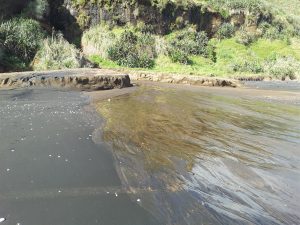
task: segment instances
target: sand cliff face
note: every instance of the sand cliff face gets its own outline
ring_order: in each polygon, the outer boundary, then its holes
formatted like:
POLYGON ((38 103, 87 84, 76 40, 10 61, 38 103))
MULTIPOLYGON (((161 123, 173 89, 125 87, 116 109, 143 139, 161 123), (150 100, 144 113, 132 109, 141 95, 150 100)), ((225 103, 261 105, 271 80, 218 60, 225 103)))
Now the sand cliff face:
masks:
POLYGON ((130 79, 128 75, 122 74, 107 70, 89 69, 78 69, 74 70, 56 71, 39 72, 35 72, 13 73, 0 74, 0 88, 7 88, 28 87, 32 86, 43 87, 59 87, 74 88, 82 90, 101 90, 127 87, 131 86, 130 79))
POLYGON ((144 81, 151 81, 165 83, 179 84, 183 84, 199 86, 206 86, 215 87, 213 86, 222 87, 234 87, 234 88, 239 86, 239 82, 237 80, 229 79, 214 77, 205 77, 189 75, 168 74, 158 73, 154 73, 130 72, 130 78, 131 80, 144 81))
POLYGON ((81 90, 102 90, 128 87, 132 86, 131 81, 148 81, 177 84, 183 84, 199 86, 237 87, 239 84, 237 80, 209 77, 193 76, 189 75, 187 76, 174 74, 144 73, 131 71, 127 72, 101 69, 75 69, 71 70, 50 71, 38 72, 5 73, 0 74, 0 88, 14 88, 35 86, 38 87, 56 87, 73 88, 81 90))

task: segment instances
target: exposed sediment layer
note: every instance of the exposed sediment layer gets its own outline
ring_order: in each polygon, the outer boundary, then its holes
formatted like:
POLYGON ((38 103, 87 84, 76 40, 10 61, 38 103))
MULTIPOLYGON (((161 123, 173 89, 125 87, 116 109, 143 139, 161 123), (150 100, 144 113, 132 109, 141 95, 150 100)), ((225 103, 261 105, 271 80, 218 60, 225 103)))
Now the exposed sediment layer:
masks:
POLYGON ((75 70, 49 71, 41 72, 33 72, 11 73, 0 74, 0 88, 6 88, 27 87, 31 86, 44 87, 58 87, 75 88, 83 90, 101 90, 127 87, 131 86, 130 79, 128 75, 109 70, 95 69, 77 69, 75 70))
POLYGON ((131 72, 129 73, 131 81, 132 80, 136 80, 153 81, 167 83, 181 84, 185 84, 201 86, 205 86, 232 87, 238 87, 240 83, 236 80, 222 78, 210 77, 205 77, 189 75, 183 75, 171 74, 151 73, 131 72))

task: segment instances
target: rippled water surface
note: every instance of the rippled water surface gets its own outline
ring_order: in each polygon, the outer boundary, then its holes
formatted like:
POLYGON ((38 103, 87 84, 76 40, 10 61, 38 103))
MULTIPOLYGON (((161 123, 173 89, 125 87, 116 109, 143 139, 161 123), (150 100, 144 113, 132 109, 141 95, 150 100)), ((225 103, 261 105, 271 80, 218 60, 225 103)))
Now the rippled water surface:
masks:
MULTIPOLYGON (((138 193, 144 198, 142 206, 149 211, 165 224, 300 224, 300 112, 299 101, 289 102, 276 100, 276 92, 268 93, 254 91, 216 91, 216 89, 192 89, 145 86, 130 94, 99 102, 97 106, 99 112, 108 120, 103 132, 104 140, 112 143, 118 166, 118 173, 121 178, 123 186, 132 193, 138 193)), ((285 97, 290 95, 285 93, 285 97)))

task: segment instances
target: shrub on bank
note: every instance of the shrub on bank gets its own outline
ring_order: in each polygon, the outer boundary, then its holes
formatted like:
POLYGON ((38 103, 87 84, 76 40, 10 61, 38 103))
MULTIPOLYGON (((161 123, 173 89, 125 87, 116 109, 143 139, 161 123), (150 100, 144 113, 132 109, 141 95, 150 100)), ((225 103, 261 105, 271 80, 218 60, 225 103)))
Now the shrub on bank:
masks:
POLYGON ((260 60, 251 60, 247 59, 249 60, 242 60, 235 62, 230 65, 230 69, 234 72, 241 72, 252 73, 256 74, 260 73, 264 71, 263 68, 262 64, 258 61, 260 60))
POLYGON ((100 25, 93 27, 83 33, 82 40, 82 46, 84 54, 89 55, 98 55, 102 57, 103 58, 108 58, 108 49, 113 45, 117 38, 113 31, 109 30, 108 26, 100 25))
POLYGON ((169 37, 168 44, 167 42, 168 50, 168 54, 172 61, 181 63, 186 64, 190 63, 189 56, 190 55, 199 55, 207 57, 210 53, 209 52, 208 44, 209 40, 205 32, 198 32, 192 29, 187 29, 189 30, 185 30, 178 32, 175 33, 174 37, 169 37))
POLYGON ((80 62, 81 58, 79 50, 77 50, 75 46, 69 43, 64 39, 62 35, 58 35, 55 37, 45 39, 42 46, 39 51, 38 51, 34 60, 33 65, 34 70, 51 70, 58 69, 75 68, 79 68, 81 63, 80 62))
POLYGON ((174 48, 170 48, 168 53, 170 58, 172 61, 173 62, 178 63, 176 62, 183 64, 190 64, 191 62, 190 58, 189 60, 189 55, 185 52, 179 49, 174 48))
POLYGON ((242 45, 248 46, 253 43, 257 39, 256 35, 243 29, 241 29, 241 30, 237 32, 236 37, 236 38, 237 43, 244 44, 242 45))
POLYGON ((40 25, 37 21, 30 19, 18 18, 14 18, 14 19, 4 22, 0 25, 0 41, 3 46, 6 55, 17 58, 27 64, 32 60, 41 44, 42 41, 45 35, 40 25))
POLYGON ((192 29, 187 29, 189 30, 185 30, 178 32, 176 32, 174 37, 170 38, 169 42, 168 43, 169 49, 177 49, 184 52, 184 53, 192 55, 199 55, 206 56, 207 54, 207 47, 209 39, 208 39, 207 35, 204 31, 198 32, 192 29))
POLYGON ((125 30, 118 39, 108 50, 108 56, 110 60, 116 61, 118 65, 123 66, 131 67, 150 68, 154 66, 154 61, 156 56, 155 45, 155 40, 152 36, 145 34, 136 34, 131 31, 125 30))
POLYGON ((275 59, 272 59, 265 62, 264 67, 264 71, 269 75, 278 79, 282 79, 283 80, 287 78, 287 77, 291 79, 296 79, 300 77, 300 62, 295 59, 296 58, 290 57, 275 57, 275 59))
POLYGON ((219 40, 227 38, 231 38, 234 35, 235 29, 233 25, 229 23, 225 23, 223 24, 222 24, 218 30, 216 35, 219 40))

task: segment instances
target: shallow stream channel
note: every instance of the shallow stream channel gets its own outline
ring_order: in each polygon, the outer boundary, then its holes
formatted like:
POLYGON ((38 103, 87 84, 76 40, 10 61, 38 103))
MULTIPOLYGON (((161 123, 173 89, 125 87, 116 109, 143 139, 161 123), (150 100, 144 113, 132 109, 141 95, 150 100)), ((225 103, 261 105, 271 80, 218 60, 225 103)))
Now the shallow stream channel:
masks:
POLYGON ((0 91, 0 225, 146 225, 166 224, 170 225, 267 224, 300 224, 300 88, 278 88, 277 86, 250 84, 248 88, 210 88, 163 84, 143 83, 138 86, 119 90, 103 91, 93 95, 74 91, 51 89, 20 89, 0 91))

